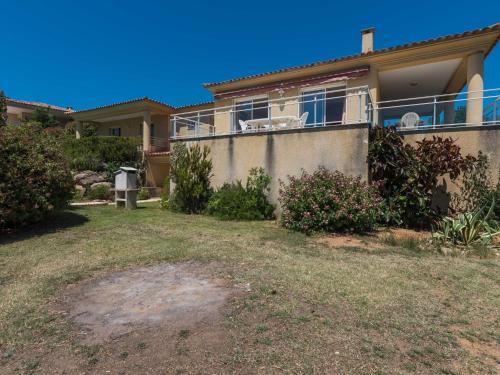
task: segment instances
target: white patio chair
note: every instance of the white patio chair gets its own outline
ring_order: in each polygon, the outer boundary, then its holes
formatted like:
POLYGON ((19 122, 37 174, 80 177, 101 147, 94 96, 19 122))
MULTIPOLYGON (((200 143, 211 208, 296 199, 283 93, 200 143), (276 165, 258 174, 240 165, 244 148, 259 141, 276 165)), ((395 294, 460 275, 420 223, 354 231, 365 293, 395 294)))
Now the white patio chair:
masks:
POLYGON ((419 124, 420 120, 420 118, 418 114, 414 112, 409 112, 405 114, 404 114, 402 118, 401 119, 401 127, 404 128, 413 128, 419 124))
POLYGON ((248 126, 245 121, 241 120, 239 120, 239 122, 241 129, 243 132, 247 131, 248 127, 248 126))
POLYGON ((306 123, 308 116, 308 112, 304 112, 301 116, 299 120, 299 125, 300 127, 304 127, 306 124, 306 123))

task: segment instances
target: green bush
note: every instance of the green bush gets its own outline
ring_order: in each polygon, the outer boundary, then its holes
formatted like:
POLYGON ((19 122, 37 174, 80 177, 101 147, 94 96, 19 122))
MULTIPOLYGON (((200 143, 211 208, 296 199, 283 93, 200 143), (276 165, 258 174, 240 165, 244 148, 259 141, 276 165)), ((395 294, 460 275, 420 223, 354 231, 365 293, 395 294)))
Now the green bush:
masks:
POLYGON ((303 171, 301 177, 288 176, 288 185, 281 181, 280 196, 280 202, 283 210, 281 218, 282 225, 287 228, 307 233, 319 231, 330 232, 362 232, 372 230, 377 223, 381 200, 376 190, 357 178, 346 176, 337 171, 331 172, 321 167, 312 174, 303 171))
POLYGON ((163 209, 168 209, 169 205, 168 203, 169 199, 170 191, 170 176, 168 176, 164 179, 163 184, 162 191, 160 195, 160 208, 163 209))
POLYGON ((65 158, 55 138, 48 135, 39 126, 26 125, 16 127, 10 126, 0 127, 0 229, 11 228, 42 220, 54 211, 65 207, 72 198, 74 186, 72 177, 65 158))
POLYGON ((459 183, 460 188, 459 192, 453 194, 452 201, 452 207, 454 212, 474 212, 482 209, 486 210, 494 203, 489 218, 490 221, 500 221, 500 173, 499 180, 496 185, 492 181, 490 171, 490 164, 487 156, 480 151, 477 157, 468 159, 459 183))
POLYGON ((206 207, 212 191, 210 184, 210 180, 212 176, 212 163, 209 157, 210 150, 206 145, 202 150, 198 144, 196 144, 189 148, 183 143, 175 143, 171 155, 171 177, 172 181, 175 185, 169 201, 169 208, 173 210, 188 213, 198 213, 203 211, 206 207))
POLYGON ((72 170, 81 171, 86 170, 114 172, 119 166, 131 166, 136 167, 139 162, 139 155, 137 147, 140 143, 140 139, 136 137, 120 137, 98 136, 83 137, 78 139, 68 135, 60 138, 63 145, 64 151, 69 161, 72 170))
POLYGON ((91 200, 108 200, 111 198, 110 189, 108 186, 104 185, 99 185, 89 189, 87 193, 87 197, 91 200))
POLYGON ((150 198, 150 194, 149 189, 143 187, 139 190, 137 198, 139 200, 146 200, 150 198))
POLYGON ((263 168, 251 168, 245 188, 239 180, 235 183, 226 183, 210 197, 207 209, 208 213, 224 220, 263 220, 272 218, 275 207, 268 202, 267 195, 269 191, 269 185, 271 180, 270 176, 266 174, 263 168))

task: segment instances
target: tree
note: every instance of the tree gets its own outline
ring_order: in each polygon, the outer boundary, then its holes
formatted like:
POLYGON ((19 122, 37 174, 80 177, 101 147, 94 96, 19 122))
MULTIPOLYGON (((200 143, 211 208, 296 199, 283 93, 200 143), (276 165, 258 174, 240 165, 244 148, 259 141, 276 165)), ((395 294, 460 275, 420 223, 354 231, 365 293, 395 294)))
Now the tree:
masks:
POLYGON ((40 125, 42 128, 46 128, 53 127, 59 125, 58 121, 56 120, 54 115, 50 113, 50 108, 36 108, 29 118, 28 122, 32 123, 36 123, 40 125))
POLYGON ((3 91, 4 90, 0 90, 0 127, 8 125, 7 124, 7 114, 6 97, 3 91))

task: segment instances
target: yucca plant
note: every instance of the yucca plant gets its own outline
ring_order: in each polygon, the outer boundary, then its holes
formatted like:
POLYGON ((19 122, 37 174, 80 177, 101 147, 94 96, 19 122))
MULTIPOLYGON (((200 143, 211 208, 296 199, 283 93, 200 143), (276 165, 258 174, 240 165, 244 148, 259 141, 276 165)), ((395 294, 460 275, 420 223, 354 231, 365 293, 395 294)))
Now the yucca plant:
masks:
POLYGON ((477 244, 488 245, 492 243, 493 237, 500 234, 500 228, 496 225, 489 223, 488 220, 492 213, 495 206, 495 201, 494 199, 487 213, 483 218, 483 209, 479 209, 473 212, 460 213, 456 218, 446 217, 437 223, 437 227, 433 232, 433 238, 445 244, 461 245, 466 247, 477 244))

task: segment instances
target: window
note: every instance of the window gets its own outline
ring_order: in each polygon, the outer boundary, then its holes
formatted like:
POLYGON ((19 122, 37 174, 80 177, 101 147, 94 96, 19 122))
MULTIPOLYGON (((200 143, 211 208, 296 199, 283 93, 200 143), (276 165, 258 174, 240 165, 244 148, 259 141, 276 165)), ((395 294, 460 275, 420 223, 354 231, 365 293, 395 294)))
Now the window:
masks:
POLYGON ((234 113, 233 130, 237 131, 241 130, 240 121, 244 121, 256 119, 269 118, 269 112, 268 97, 261 97, 263 98, 258 98, 236 102, 234 108, 234 113))
POLYGON ((121 136, 121 128, 117 127, 115 128, 109 128, 109 135, 112 136, 121 136))
POLYGON ((323 126, 327 124, 341 124, 345 107, 345 88, 334 89, 332 88, 319 89, 306 91, 302 92, 301 115, 307 111, 308 115, 306 122, 306 126, 323 126))

